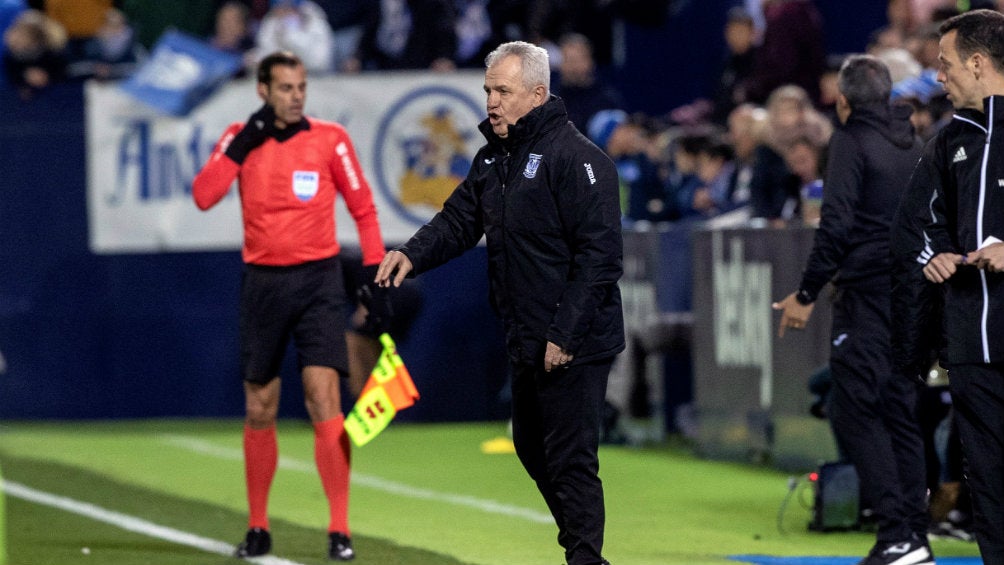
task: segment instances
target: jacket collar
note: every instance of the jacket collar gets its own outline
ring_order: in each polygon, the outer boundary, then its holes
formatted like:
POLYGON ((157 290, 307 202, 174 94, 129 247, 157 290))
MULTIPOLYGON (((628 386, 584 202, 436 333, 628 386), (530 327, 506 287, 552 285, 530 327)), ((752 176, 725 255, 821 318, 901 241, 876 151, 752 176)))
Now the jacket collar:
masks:
POLYGON ((994 95, 983 98, 983 111, 970 108, 957 109, 954 113, 955 117, 974 122, 983 126, 987 126, 991 120, 995 123, 999 123, 1004 122, 1004 95, 994 95), (994 114, 991 118, 987 118, 990 113, 994 114))
POLYGON ((995 124, 999 124, 1004 123, 1004 95, 995 95, 984 98, 983 103, 984 112, 988 117, 987 121, 988 125, 991 121, 995 124))
POLYGON ((530 111, 509 128, 509 133, 506 139, 502 139, 495 134, 487 118, 477 126, 490 145, 505 148, 515 147, 528 141, 567 122, 568 118, 563 100, 557 96, 552 94, 544 104, 530 111))
POLYGON ((288 124, 287 127, 281 130, 275 130, 272 136, 280 142, 286 141, 301 131, 306 131, 310 129, 310 124, 307 117, 305 115, 300 121, 294 124, 288 124))
POLYGON ((891 106, 886 103, 871 103, 861 105, 853 109, 847 121, 847 126, 857 123, 868 124, 893 144, 902 148, 907 148, 915 144, 915 133, 910 118, 913 108, 904 104, 898 104, 891 106))

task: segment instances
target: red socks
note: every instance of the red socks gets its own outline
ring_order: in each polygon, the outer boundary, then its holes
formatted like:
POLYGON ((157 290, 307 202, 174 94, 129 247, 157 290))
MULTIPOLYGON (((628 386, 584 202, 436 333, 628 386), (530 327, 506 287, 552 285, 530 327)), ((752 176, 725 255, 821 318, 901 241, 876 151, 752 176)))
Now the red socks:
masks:
POLYGON ((244 446, 245 473, 249 510, 249 528, 269 529, 267 511, 268 495, 278 462, 278 451, 275 427, 256 430, 245 425, 243 446, 244 446))
POLYGON ((348 524, 348 504, 351 451, 350 440, 344 429, 344 417, 339 415, 334 418, 315 424, 315 460, 323 488, 329 503, 330 515, 329 532, 340 532, 350 536, 348 524))
MULTIPOLYGON (((315 424, 315 460, 323 488, 328 500, 330 512, 329 532, 339 532, 349 535, 348 520, 348 502, 351 449, 349 437, 344 430, 344 417, 339 415, 334 418, 315 424)), ((275 427, 258 430, 245 426, 243 443, 249 514, 249 528, 269 529, 267 510, 269 492, 278 464, 278 450, 275 427)))

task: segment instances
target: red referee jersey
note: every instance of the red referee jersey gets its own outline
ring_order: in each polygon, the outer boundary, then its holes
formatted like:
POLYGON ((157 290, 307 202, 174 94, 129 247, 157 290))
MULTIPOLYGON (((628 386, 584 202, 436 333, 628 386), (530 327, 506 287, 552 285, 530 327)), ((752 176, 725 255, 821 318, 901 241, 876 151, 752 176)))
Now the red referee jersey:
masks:
POLYGON ((193 180, 193 196, 198 207, 204 211, 216 204, 227 194, 234 179, 238 178, 244 228, 243 259, 245 263, 279 266, 293 265, 336 256, 340 249, 336 236, 334 207, 337 193, 341 193, 358 230, 365 265, 377 265, 383 258, 384 248, 371 191, 360 167, 349 136, 340 124, 305 117, 308 127, 282 142, 272 138, 250 152, 241 166, 224 154, 231 140, 244 127, 242 123, 231 124, 218 142, 210 158, 193 180))

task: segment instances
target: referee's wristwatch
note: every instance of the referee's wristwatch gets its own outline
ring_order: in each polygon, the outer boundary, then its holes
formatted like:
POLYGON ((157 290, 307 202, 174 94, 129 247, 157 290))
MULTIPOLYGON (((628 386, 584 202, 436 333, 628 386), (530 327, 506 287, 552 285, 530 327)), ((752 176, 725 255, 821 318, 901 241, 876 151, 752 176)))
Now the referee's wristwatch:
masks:
POLYGON ((809 292, 804 289, 799 289, 795 294, 795 300, 801 305, 806 306, 811 305, 814 301, 809 292))

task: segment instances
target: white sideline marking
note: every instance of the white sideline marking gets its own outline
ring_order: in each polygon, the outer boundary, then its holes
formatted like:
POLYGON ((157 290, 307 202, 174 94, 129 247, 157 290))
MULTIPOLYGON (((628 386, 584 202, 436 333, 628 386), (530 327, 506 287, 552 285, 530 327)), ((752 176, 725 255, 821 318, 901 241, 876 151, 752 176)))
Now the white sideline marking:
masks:
MULTIPOLYGON (((407 497, 434 501, 466 507, 493 514, 498 514, 527 520, 535 523, 554 524, 552 515, 538 511, 471 496, 444 493, 422 488, 414 487, 373 476, 353 472, 350 479, 353 484, 407 497)), ((243 461, 243 449, 220 446, 195 437, 171 434, 166 434, 161 437, 169 444, 195 452, 222 459, 243 461)), ((285 457, 279 457, 279 469, 313 473, 316 469, 313 464, 285 457)))
MULTIPOLYGON (((142 534, 174 543, 192 547, 207 552, 231 557, 236 547, 230 544, 157 524, 132 516, 110 510, 88 503, 36 490, 21 484, 5 480, 0 483, 5 494, 31 502, 48 506, 83 516, 118 527, 125 530, 142 534)), ((245 559, 260 565, 302 565, 300 563, 270 555, 245 559)))

